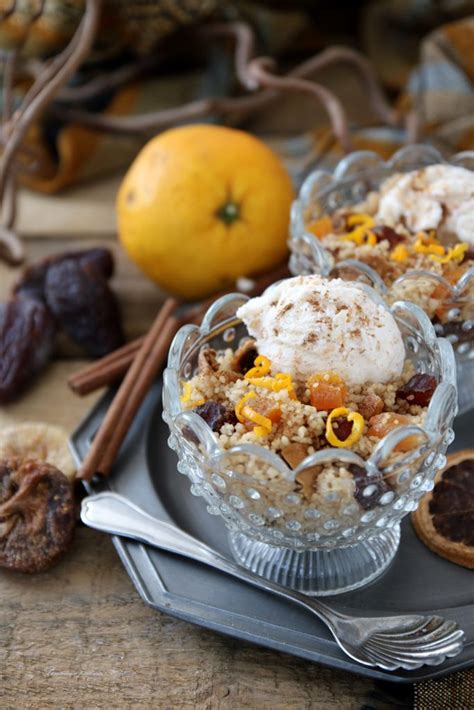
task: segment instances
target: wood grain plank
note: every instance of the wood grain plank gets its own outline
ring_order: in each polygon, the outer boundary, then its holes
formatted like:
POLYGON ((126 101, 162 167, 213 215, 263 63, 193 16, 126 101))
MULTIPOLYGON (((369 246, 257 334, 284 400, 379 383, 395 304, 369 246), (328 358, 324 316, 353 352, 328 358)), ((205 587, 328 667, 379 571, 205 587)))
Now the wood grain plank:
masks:
POLYGON ((33 578, 6 572, 0 573, 0 633, 2 640, 0 651, 0 695, 3 707, 64 708, 276 708, 319 708, 327 710, 351 710, 359 707, 373 686, 372 682, 215 634, 151 610, 141 602, 121 566, 108 537, 80 527, 70 553, 56 569, 33 578))

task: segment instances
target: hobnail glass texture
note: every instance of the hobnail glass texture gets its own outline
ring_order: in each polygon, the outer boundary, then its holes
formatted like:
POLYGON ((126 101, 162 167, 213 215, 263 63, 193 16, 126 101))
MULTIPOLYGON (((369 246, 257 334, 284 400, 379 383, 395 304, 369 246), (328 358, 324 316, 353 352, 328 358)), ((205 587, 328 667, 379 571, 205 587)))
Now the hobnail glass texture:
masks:
MULTIPOLYGON (((341 268, 353 272, 355 278, 371 285, 383 296, 387 296, 388 290, 382 279, 373 268, 357 260, 346 260, 336 263, 333 256, 314 235, 305 230, 308 223, 347 205, 352 205, 364 200, 368 192, 378 189, 381 183, 394 173, 407 172, 429 165, 441 163, 455 165, 474 170, 474 151, 461 152, 446 161, 435 148, 425 145, 412 145, 397 151, 389 161, 385 161, 375 153, 368 151, 356 151, 340 161, 333 172, 316 170, 307 177, 292 207, 290 246, 291 253, 290 270, 294 275, 315 273, 325 276, 336 276, 341 268)), ((472 318, 460 321, 460 334, 444 333, 442 324, 436 324, 437 335, 446 337, 453 344, 458 370, 459 413, 474 408, 474 304, 471 303, 472 318)), ((455 320, 459 314, 459 308, 467 303, 467 289, 474 279, 474 267, 472 267, 453 285, 442 277, 426 270, 408 270, 392 286, 408 285, 410 281, 431 281, 434 288, 441 283, 446 289, 446 300, 443 305, 449 308, 448 316, 455 320)))
MULTIPOLYGON (((428 409, 424 427, 412 426, 398 428, 383 438, 367 461, 350 450, 327 448, 310 455, 293 471, 279 456, 258 444, 241 444, 223 451, 208 424, 194 411, 183 411, 180 399, 182 382, 191 379, 197 371, 198 356, 201 349, 211 347, 218 352, 231 347, 234 351, 249 334, 235 312, 248 298, 241 294, 230 294, 216 301, 207 312, 200 327, 193 325, 182 326, 172 344, 164 376, 163 417, 170 429, 169 445, 179 455, 178 470, 190 479, 192 495, 204 497, 209 514, 221 516, 230 532, 231 547, 238 560, 258 573, 311 594, 327 594, 354 588, 374 578, 388 565, 398 547, 400 519, 415 508, 422 495, 432 488, 434 475, 445 463, 445 450, 454 437, 451 427, 457 406, 454 354, 450 342, 437 336, 427 316, 415 305, 404 302, 394 304, 392 311, 402 331, 407 353, 418 371, 434 374, 439 382, 428 409), (295 476, 307 468, 325 462, 354 464, 363 469, 362 499, 371 503, 363 506, 355 500, 353 487, 323 491, 322 505, 313 505, 305 499, 295 484, 295 476), (385 461, 393 448, 408 435, 419 434, 419 446, 388 466, 385 461), (247 472, 255 464, 275 480, 264 481, 247 472), (380 489, 376 484, 381 477, 391 484, 380 489)), ((383 301, 373 290, 368 289, 378 301, 383 301)))

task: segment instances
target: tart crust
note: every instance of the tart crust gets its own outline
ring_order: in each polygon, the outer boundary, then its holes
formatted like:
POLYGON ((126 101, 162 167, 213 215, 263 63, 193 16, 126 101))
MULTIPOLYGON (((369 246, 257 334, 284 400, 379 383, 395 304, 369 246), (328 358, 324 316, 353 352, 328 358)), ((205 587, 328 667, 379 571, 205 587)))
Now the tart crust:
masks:
MULTIPOLYGON (((413 526, 419 538, 427 547, 440 556, 452 562, 474 570, 474 546, 469 546, 462 542, 455 542, 441 535, 434 526, 432 515, 428 509, 433 496, 433 491, 429 491, 421 500, 418 508, 411 516, 413 526)), ((448 455, 446 466, 438 472, 434 480, 435 485, 440 481, 447 470, 467 459, 474 459, 474 449, 465 449, 448 455)))

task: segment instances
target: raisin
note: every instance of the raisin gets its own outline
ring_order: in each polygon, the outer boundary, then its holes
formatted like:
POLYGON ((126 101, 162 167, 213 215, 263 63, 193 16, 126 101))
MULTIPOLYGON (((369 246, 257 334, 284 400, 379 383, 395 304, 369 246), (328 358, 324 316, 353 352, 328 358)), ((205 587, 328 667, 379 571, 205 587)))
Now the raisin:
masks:
POLYGON ((391 249, 395 247, 398 244, 406 241, 405 237, 401 234, 397 233, 394 229, 386 225, 380 225, 371 229, 371 232, 374 233, 377 238, 377 241, 388 241, 391 249))
POLYGON ((219 432, 223 425, 227 423, 234 424, 238 421, 233 410, 213 400, 209 400, 202 404, 192 410, 198 414, 199 414, 214 432, 219 432))
POLYGON ((384 479, 380 476, 369 476, 364 468, 351 464, 350 469, 353 476, 355 484, 355 489, 354 496, 360 505, 365 510, 370 510, 377 506, 382 495, 390 490, 390 487, 384 479))
POLYGON ((21 392, 33 376, 43 369, 49 361, 53 351, 56 331, 53 319, 47 309, 42 303, 28 299, 14 299, 4 304, 0 304, 0 402, 4 403, 13 399, 21 392))
POLYGON ((353 422, 348 421, 345 417, 338 417, 333 419, 332 424, 333 430, 335 434, 340 441, 344 441, 348 438, 352 431, 353 426, 353 422))
POLYGON ((420 405, 424 407, 428 405, 432 397, 437 385, 437 381, 435 377, 431 375, 418 373, 411 377, 410 380, 398 389, 396 394, 397 398, 405 400, 410 404, 420 405))
POLYGON ((118 305, 114 295, 107 284, 105 274, 110 272, 111 265, 108 258, 97 249, 94 253, 88 252, 80 257, 76 255, 59 260, 49 266, 46 275, 44 286, 45 299, 58 324, 73 341, 85 349, 90 356, 100 357, 116 349, 123 343, 124 339, 118 305))
POLYGON ((25 461, 14 458, 0 461, 0 566, 23 572, 38 572, 48 568, 56 562, 68 548, 72 539, 75 522, 75 505, 72 485, 63 473, 53 466, 36 460, 25 461))

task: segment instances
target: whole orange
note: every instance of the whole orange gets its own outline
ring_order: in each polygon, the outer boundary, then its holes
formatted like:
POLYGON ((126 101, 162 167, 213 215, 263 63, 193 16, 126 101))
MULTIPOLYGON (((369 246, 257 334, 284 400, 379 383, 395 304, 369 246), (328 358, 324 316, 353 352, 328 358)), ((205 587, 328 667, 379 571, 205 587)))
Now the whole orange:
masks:
POLYGON ((186 299, 198 299, 233 284, 238 277, 251 275, 268 269, 280 263, 286 255, 290 206, 293 198, 293 188, 288 174, 279 158, 262 142, 246 132, 220 126, 198 124, 171 129, 152 139, 140 152, 125 177, 118 193, 117 206, 119 237, 131 259, 153 280, 168 291, 186 299))

